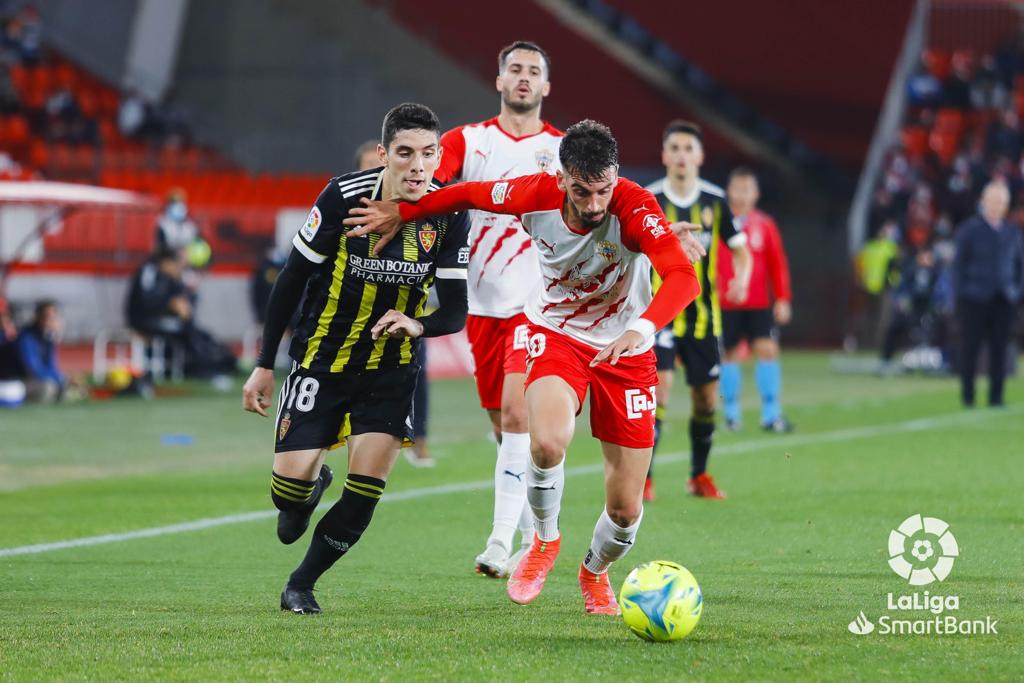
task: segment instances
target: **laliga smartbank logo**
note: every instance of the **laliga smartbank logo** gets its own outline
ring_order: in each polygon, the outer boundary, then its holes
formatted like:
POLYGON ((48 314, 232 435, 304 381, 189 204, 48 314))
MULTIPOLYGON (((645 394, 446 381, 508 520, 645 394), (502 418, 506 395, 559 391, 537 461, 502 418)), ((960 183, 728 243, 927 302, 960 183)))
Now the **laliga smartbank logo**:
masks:
MULTIPOLYGON (((988 616, 983 619, 962 619, 957 613, 960 609, 960 596, 934 594, 927 590, 908 594, 887 593, 885 606, 886 612, 872 622, 862 610, 847 628, 852 634, 864 636, 874 633, 880 635, 997 635, 998 620, 988 616), (929 613, 924 616, 914 615, 922 612, 929 613)), ((957 542, 947 523, 940 519, 916 514, 906 519, 890 532, 888 543, 889 567, 911 586, 922 586, 944 581, 951 573, 955 560, 960 554, 957 542)))

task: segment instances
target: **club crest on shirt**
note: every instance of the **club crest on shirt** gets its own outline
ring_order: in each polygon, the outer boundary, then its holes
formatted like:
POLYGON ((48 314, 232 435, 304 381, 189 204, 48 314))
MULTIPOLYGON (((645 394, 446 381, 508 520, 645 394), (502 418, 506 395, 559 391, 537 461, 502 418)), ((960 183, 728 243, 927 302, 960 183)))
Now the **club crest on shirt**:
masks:
POLYGON ((554 160, 554 151, 550 149, 542 149, 535 152, 535 159, 538 167, 541 172, 546 172, 553 162, 554 160))
POLYGON ((290 412, 285 412, 280 421, 278 433, 278 441, 283 441, 291 425, 291 421, 290 412))
POLYGON ((710 206, 706 206, 702 208, 701 217, 701 221, 704 227, 708 229, 712 228, 714 220, 714 212, 710 206))
POLYGON ((423 225, 418 232, 418 237, 420 244, 426 252, 429 252, 436 242, 437 233, 433 226, 428 223, 423 225))
POLYGON ((598 242, 596 250, 598 254, 607 260, 612 261, 616 259, 618 255, 618 247, 613 243, 607 240, 603 240, 598 242))
POLYGON ((307 241, 310 241, 314 238, 315 234, 321 223, 322 219, 321 213, 318 207, 314 206, 309 214, 305 223, 301 228, 301 232, 307 241))

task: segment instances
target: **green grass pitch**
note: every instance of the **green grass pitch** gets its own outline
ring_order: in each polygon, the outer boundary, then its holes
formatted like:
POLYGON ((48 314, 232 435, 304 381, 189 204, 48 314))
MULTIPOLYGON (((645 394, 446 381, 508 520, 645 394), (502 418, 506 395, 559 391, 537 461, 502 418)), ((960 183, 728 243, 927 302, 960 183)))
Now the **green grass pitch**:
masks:
MULTIPOLYGON (((431 444, 439 463, 435 470, 416 470, 399 460, 372 525, 358 546, 321 580, 318 595, 324 615, 300 618, 277 610, 280 588, 306 548, 306 538, 288 548, 277 543, 268 495, 272 424, 240 410, 239 391, 223 396, 198 387, 189 398, 81 404, 0 412, 0 549, 120 533, 259 511, 268 513, 252 520, 81 547, 0 556, 0 680, 683 680, 1020 680, 1024 647, 1024 511, 1024 388, 1011 379, 1005 409, 960 410, 954 380, 833 375, 824 354, 794 353, 784 358, 787 413, 799 428, 792 436, 757 431, 757 402, 750 365, 745 369, 745 432, 716 434, 711 469, 730 498, 720 503, 683 496, 687 455, 685 387, 677 387, 656 471, 658 500, 649 504, 634 550, 610 572, 617 586, 631 567, 646 560, 671 559, 690 568, 706 595, 704 616, 693 635, 678 644, 654 645, 633 637, 618 619, 584 615, 575 576, 602 502, 599 450, 583 417, 567 460, 569 474, 562 513, 563 551, 541 597, 530 607, 511 604, 502 583, 474 575, 471 565, 489 530, 494 449, 469 380, 434 383, 431 444), (862 610, 873 623, 886 611, 886 595, 916 592, 887 567, 889 531, 914 512, 945 519, 959 542, 960 554, 948 579, 923 589, 960 598, 959 618, 998 618, 998 636, 852 635, 846 627, 862 610), (167 433, 194 435, 192 445, 161 445, 167 433)), ((344 472, 341 450, 328 460, 344 472)))

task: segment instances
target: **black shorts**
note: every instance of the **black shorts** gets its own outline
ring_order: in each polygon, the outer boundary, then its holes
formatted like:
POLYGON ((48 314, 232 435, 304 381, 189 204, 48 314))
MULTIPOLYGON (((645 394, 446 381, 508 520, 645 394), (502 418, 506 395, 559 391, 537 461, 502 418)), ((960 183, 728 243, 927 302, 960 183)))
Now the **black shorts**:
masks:
POLYGON ((412 443, 412 406, 419 365, 410 364, 390 369, 335 373, 311 372, 294 364, 279 394, 275 438, 275 453, 303 450, 334 448, 345 444, 348 436, 369 433, 390 434, 402 440, 404 446, 412 443))
POLYGON ((749 342, 763 338, 775 338, 777 333, 771 308, 758 308, 756 309, 722 310, 722 341, 725 349, 730 350, 736 347, 742 338, 749 342))
POLYGON ((684 367, 687 385, 691 386, 701 386, 718 380, 720 369, 720 351, 718 338, 713 336, 697 339, 689 336, 675 337, 670 326, 662 330, 657 334, 654 348, 659 371, 674 370, 677 357, 684 367))

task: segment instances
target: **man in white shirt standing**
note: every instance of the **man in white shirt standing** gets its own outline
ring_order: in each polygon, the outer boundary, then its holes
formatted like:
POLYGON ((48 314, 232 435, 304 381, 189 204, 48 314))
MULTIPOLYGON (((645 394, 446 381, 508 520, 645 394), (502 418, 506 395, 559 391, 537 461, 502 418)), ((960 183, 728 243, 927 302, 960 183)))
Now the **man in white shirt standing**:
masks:
MULTIPOLYGON (((472 210, 471 219, 467 331, 475 363, 475 375, 481 406, 487 411, 499 446, 495 472, 495 501, 492 529, 483 551, 475 559, 475 571, 494 578, 506 578, 533 540, 533 523, 526 497, 526 474, 530 456, 530 439, 525 403, 527 320, 523 312, 527 296, 540 276, 536 249, 517 216, 472 210), (512 552, 516 527, 522 534, 520 550, 512 552)), ((498 117, 449 130, 442 138, 443 155, 435 177, 438 181, 497 181, 542 172, 554 173, 559 167, 558 150, 562 133, 540 118, 542 101, 550 93, 550 61, 544 50, 534 43, 518 41, 500 50, 496 89, 501 95, 501 108, 498 117)))

